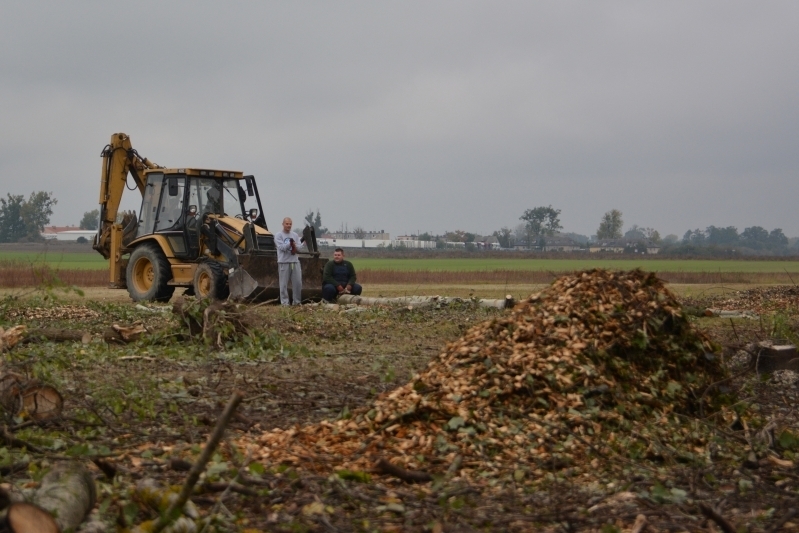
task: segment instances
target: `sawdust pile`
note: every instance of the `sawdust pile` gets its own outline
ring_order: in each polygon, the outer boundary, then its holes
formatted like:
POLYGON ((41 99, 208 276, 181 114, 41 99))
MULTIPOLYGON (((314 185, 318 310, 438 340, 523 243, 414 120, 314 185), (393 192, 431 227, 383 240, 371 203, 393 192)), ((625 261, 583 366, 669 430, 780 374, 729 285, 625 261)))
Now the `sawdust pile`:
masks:
MULTIPOLYGON (((548 289, 520 303, 510 313, 471 328, 461 339, 447 345, 439 357, 407 384, 377 398, 372 404, 353 412, 349 418, 282 430, 278 428, 246 442, 266 465, 285 464, 322 473, 334 471, 370 471, 380 459, 408 470, 459 476, 471 482, 532 481, 543 473, 573 465, 589 473, 591 460, 630 445, 619 438, 644 420, 667 419, 672 412, 689 413, 697 410, 707 387, 725 374, 710 342, 687 322, 676 299, 655 275, 638 271, 619 273, 595 270, 559 278, 548 289)), ((678 430, 672 438, 668 429, 656 440, 674 451, 682 440, 678 430)))

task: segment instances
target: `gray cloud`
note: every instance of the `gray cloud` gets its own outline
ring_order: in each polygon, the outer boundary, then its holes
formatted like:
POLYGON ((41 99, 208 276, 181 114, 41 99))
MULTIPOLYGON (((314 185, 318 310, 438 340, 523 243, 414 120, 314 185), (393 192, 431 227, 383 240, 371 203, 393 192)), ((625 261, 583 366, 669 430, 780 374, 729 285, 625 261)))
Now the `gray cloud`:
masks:
POLYGON ((59 200, 53 222, 74 223, 96 204, 100 150, 114 131, 129 132, 138 151, 162 165, 235 168, 258 176, 270 224, 319 207, 327 226, 357 225, 399 233, 461 229, 483 232, 514 225, 524 208, 550 204, 561 209, 565 229, 592 234, 603 212, 615 207, 623 211, 626 222, 656 227, 664 234, 710 225, 782 227, 788 235, 799 235, 799 219, 793 215, 799 164, 799 65, 795 59, 799 38, 794 29, 799 5, 789 2, 601 2, 438 2, 220 3, 200 2, 140 2, 122 5, 94 2, 5 4, 0 22, 0 193, 51 189, 59 200))

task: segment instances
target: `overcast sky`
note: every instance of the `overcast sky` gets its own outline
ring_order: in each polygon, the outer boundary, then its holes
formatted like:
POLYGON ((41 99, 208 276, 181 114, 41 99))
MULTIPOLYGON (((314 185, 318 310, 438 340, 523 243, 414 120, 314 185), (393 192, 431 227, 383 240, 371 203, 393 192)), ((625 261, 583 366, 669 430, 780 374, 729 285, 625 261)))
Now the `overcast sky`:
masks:
MULTIPOLYGON (((28 194, 35 190, 52 191, 58 200, 52 222, 59 225, 77 224, 84 212, 97 207, 101 150, 115 131, 128 132, 137 151, 163 166, 231 169, 256 174, 271 229, 286 215, 300 221, 309 209, 320 209, 324 226, 387 230, 393 235, 461 229, 482 234, 517 224, 524 209, 550 204, 560 210, 564 230, 593 235, 604 211, 621 209, 626 227, 634 223, 658 229, 662 235, 715 225, 782 227, 788 236, 799 236, 799 3, 718 1, 450 2, 298 2, 161 2, 20 2, 0 0, 0 194, 28 194)), ((138 209, 138 193, 128 192, 128 205, 138 209)))

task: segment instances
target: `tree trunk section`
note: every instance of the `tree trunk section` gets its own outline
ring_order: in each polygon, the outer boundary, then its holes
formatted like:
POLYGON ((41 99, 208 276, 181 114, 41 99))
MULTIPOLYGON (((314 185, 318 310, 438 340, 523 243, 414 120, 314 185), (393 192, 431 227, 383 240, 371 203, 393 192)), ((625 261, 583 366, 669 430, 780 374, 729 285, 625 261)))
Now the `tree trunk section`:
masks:
POLYGON ((337 303, 342 304, 352 304, 368 306, 379 305, 404 306, 416 308, 433 307, 439 305, 445 306, 456 303, 465 304, 471 304, 483 307, 502 309, 513 307, 514 301, 510 294, 501 299, 473 299, 452 297, 430 296, 415 296, 388 298, 364 297, 345 294, 338 297, 337 303))
POLYGON ((92 474, 82 466, 74 463, 55 466, 42 480, 41 485, 33 497, 33 503, 51 513, 54 517, 61 531, 74 530, 80 525, 94 506, 96 499, 96 487, 92 474))
POLYGON ((55 342, 81 342, 85 344, 91 341, 91 334, 87 332, 56 328, 42 328, 29 330, 26 336, 25 342, 31 342, 43 340, 55 342))
POLYGON ((15 502, 10 505, 6 515, 5 522, 9 530, 13 533, 59 533, 59 527, 57 523, 49 513, 35 505, 23 502, 15 502))

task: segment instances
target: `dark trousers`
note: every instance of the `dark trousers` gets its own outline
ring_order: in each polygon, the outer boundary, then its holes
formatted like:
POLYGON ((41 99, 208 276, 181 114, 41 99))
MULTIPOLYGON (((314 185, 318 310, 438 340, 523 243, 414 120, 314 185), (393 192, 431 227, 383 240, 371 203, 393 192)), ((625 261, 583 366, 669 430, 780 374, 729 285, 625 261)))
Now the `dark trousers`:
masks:
MULTIPOLYGON (((335 301, 338 295, 337 287, 331 284, 324 284, 322 290, 322 295, 323 299, 329 302, 335 301)), ((360 295, 362 292, 362 286, 356 283, 352 285, 350 294, 355 295, 360 295)), ((342 286, 346 286, 346 284, 342 284, 342 286)))

